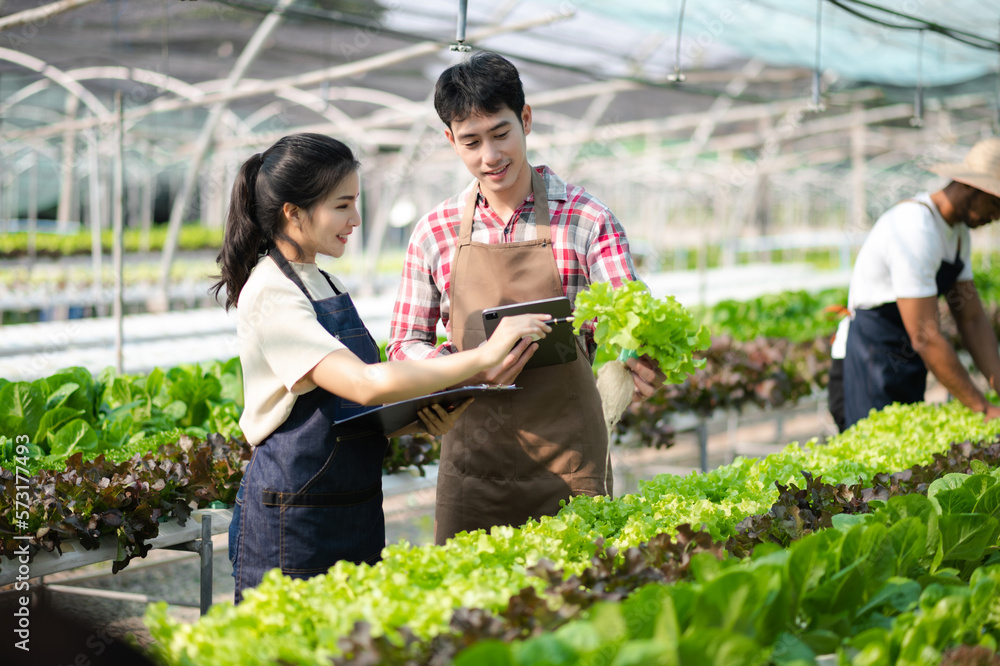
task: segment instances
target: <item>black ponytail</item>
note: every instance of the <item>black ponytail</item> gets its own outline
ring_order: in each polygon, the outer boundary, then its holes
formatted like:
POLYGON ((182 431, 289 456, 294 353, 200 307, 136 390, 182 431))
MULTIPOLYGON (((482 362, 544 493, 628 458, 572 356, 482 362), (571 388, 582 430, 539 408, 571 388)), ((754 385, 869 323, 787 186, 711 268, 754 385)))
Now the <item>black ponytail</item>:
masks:
POLYGON ((291 203, 308 212, 334 190, 346 176, 358 169, 360 165, 346 145, 328 136, 308 133, 286 136, 262 153, 253 155, 241 167, 233 187, 222 248, 217 258, 221 273, 219 280, 211 289, 217 298, 220 291, 226 289, 226 310, 237 304, 241 291, 261 256, 274 247, 276 238, 289 242, 299 255, 302 249, 285 234, 284 203, 291 203))
POLYGON ((221 271, 220 280, 212 288, 217 299, 222 287, 226 288, 226 310, 235 305, 241 291, 260 256, 270 248, 261 228, 255 220, 255 182, 263 160, 262 154, 258 153, 249 158, 240 168, 233 187, 222 248, 217 258, 221 271))

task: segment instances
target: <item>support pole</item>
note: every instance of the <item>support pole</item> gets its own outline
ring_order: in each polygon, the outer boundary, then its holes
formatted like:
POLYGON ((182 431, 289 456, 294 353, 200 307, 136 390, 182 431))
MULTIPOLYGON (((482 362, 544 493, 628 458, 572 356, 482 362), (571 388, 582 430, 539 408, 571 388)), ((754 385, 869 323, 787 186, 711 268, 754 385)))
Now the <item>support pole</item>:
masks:
POLYGON ((92 248, 93 293, 95 316, 100 309, 102 304, 102 260, 101 227, 100 223, 101 215, 100 167, 97 143, 97 131, 91 131, 87 141, 89 174, 88 178, 89 192, 89 204, 88 211, 90 220, 92 248))
POLYGON ((228 202, 227 197, 226 186, 229 182, 228 160, 227 155, 215 152, 211 160, 211 171, 217 179, 203 196, 202 225, 218 230, 224 228, 224 223, 226 208, 228 202))
POLYGON ((456 40, 459 44, 463 44, 466 38, 467 14, 468 0, 459 0, 459 11, 457 19, 456 40))
POLYGON ((141 198, 139 218, 140 234, 139 246, 140 252, 146 253, 150 251, 150 238, 154 209, 157 180, 157 172, 154 166, 151 145, 147 143, 144 157, 145 167, 144 180, 141 184, 141 198))
POLYGON ((28 196, 28 259, 29 273, 33 268, 36 260, 37 248, 37 229, 38 207, 38 159, 37 154, 33 156, 32 163, 29 169, 28 196))
POLYGON ((459 9, 457 18, 456 35, 456 42, 448 47, 452 52, 466 53, 470 52, 472 47, 465 43, 466 37, 467 13, 467 8, 468 4, 467 0, 459 0, 459 9))
MULTIPOLYGON (((851 183, 852 189, 850 222, 852 230, 859 233, 866 229, 866 166, 865 162, 866 150, 866 126, 864 118, 864 107, 860 104, 855 104, 852 110, 857 120, 853 125, 850 132, 851 152, 851 183)), ((842 252, 840 260, 841 268, 846 270, 850 268, 850 251, 847 247, 847 256, 842 252)))
MULTIPOLYGON (((179 193, 174 201, 168 225, 167 237, 164 244, 159 288, 165 308, 167 301, 167 293, 170 271, 185 211, 190 201, 203 160, 211 145, 214 133, 220 119, 228 106, 228 101, 224 100, 213 104, 196 142, 194 152, 179 193)), ((231 93, 242 79, 247 69, 263 48, 266 41, 277 27, 283 16, 284 11, 295 0, 278 0, 276 6, 264 19, 240 55, 221 92, 224 94, 231 93)))
MULTIPOLYGON (((60 173, 60 193, 57 211, 57 227, 59 231, 65 231, 71 215, 75 209, 74 205, 76 177, 75 159, 76 132, 71 128, 67 128, 62 136, 62 151, 60 173)), ((79 98, 73 94, 66 96, 65 114, 67 119, 76 119, 79 103, 79 98)))
MULTIPOLYGON (((389 214, 405 183, 409 180, 411 173, 421 158, 419 152, 421 148, 421 141, 428 127, 427 117, 420 117, 412 124, 407 135, 407 139, 395 159, 395 168, 383 171, 382 191, 377 203, 371 233, 365 237, 365 251, 363 259, 363 291, 375 292, 377 262, 388 226, 389 214)), ((433 92, 424 103, 431 105, 433 101, 433 92)))
POLYGON ((113 315, 115 326, 115 366, 119 375, 123 374, 123 267, 124 187, 124 127, 122 94, 120 90, 115 92, 115 108, 117 119, 115 130, 115 145, 113 183, 113 202, 112 259, 114 284, 113 315))
MULTIPOLYGON (((12 169, 9 184, 9 191, 7 199, 7 204, 8 208, 7 217, 14 225, 14 230, 21 231, 20 222, 20 203, 19 199, 20 181, 20 173, 12 169)), ((16 149, 14 155, 18 152, 16 149)))
POLYGON ((202 517, 202 532, 199 544, 200 564, 200 615, 206 615, 212 603, 213 589, 213 563, 212 518, 211 514, 205 513, 202 517))
POLYGON ((680 57, 682 38, 682 34, 683 22, 686 0, 682 0, 679 14, 677 34, 675 50, 675 60, 673 73, 667 76, 667 80, 675 83, 684 82, 687 77, 681 72, 680 57))
POLYGON ((817 0, 816 29, 815 52, 815 65, 812 80, 812 89, 811 110, 816 112, 825 110, 825 106, 822 96, 822 78, 820 66, 821 58, 822 16, 822 10, 823 0, 817 0))
POLYGON ((708 450, 707 452, 708 440, 707 425, 704 419, 700 419, 695 429, 698 440, 700 465, 702 472, 708 472, 708 450))
POLYGON ((918 32, 917 65, 917 84, 915 89, 914 106, 914 112, 909 124, 913 127, 922 127, 924 123, 924 104, 923 87, 922 64, 922 59, 924 36, 924 32, 921 28, 918 32))

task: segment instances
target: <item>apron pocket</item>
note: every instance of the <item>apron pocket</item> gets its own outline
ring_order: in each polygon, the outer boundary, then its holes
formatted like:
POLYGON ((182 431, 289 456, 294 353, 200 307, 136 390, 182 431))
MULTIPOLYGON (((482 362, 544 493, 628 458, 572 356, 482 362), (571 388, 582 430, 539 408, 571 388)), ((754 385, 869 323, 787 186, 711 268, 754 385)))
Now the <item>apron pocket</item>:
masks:
MULTIPOLYGON (((564 391, 566 399, 553 403, 545 408, 547 418, 542 421, 536 407, 534 425, 530 430, 519 428, 515 440, 518 445, 515 464, 516 478, 525 479, 550 477, 554 475, 565 477, 579 473, 590 459, 598 458, 589 448, 593 448, 587 429, 589 414, 585 413, 586 407, 585 396, 573 386, 565 386, 564 391)), ((515 403, 514 410, 520 415, 527 409, 533 409, 533 405, 525 405, 523 400, 521 405, 515 403)), ((532 372, 543 373, 563 366, 551 366, 537 369, 532 372)), ((537 382, 554 381, 555 378, 538 377, 537 382)), ((601 451, 600 458, 605 454, 601 451)))
MULTIPOLYGON (((334 335, 340 342, 350 349, 355 350, 361 350, 365 344, 373 346, 376 353, 378 353, 378 346, 374 341, 367 328, 354 328, 335 332, 334 335)), ((360 357, 362 355, 355 351, 354 353, 360 357)))
POLYGON ((264 505, 277 508, 280 513, 280 566, 283 573, 292 576, 307 576, 323 573, 340 560, 363 562, 379 554, 384 546, 384 523, 381 488, 380 484, 364 490, 351 493, 299 493, 293 494, 265 491, 263 495, 264 505))
POLYGON ((578 473, 584 468, 586 460, 582 452, 568 445, 546 441, 536 437, 522 437, 520 441, 523 453, 526 457, 520 466, 520 478, 529 478, 550 477, 554 475, 563 476, 570 476, 578 473))
POLYGON ((380 555, 385 543, 384 521, 381 486, 381 462, 387 442, 381 434, 367 429, 343 429, 336 436, 334 448, 322 468, 295 492, 287 492, 265 487, 261 499, 265 510, 279 512, 280 550, 279 566, 286 575, 304 577, 324 573, 340 559, 359 563, 380 555))

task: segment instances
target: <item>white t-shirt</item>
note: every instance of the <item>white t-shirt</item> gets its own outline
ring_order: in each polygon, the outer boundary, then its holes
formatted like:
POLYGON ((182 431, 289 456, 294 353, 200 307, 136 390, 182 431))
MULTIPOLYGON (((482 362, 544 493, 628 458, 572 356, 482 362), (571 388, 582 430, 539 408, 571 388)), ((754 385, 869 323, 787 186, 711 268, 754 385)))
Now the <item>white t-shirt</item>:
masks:
MULTIPOLYGON (((327 355, 346 347, 319 323, 309 299, 281 270, 271 258, 264 256, 253 270, 239 297, 237 305, 237 331, 244 386, 244 410, 240 420, 240 426, 248 442, 255 447, 288 418, 297 397, 314 389, 316 385, 303 377, 327 355)), ((289 263, 315 300, 335 296, 334 292, 315 264, 289 263)), ((341 293, 346 291, 334 277, 334 284, 341 293)))
POLYGON ((929 205, 932 210, 923 205, 910 201, 901 203, 889 209, 876 222, 858 254, 850 281, 848 305, 852 313, 858 309, 870 309, 900 298, 921 298, 937 295, 936 274, 942 261, 953 262, 961 238, 961 258, 965 264, 957 281, 972 280, 970 231, 963 222, 952 227, 943 218, 927 192, 912 197, 929 205))

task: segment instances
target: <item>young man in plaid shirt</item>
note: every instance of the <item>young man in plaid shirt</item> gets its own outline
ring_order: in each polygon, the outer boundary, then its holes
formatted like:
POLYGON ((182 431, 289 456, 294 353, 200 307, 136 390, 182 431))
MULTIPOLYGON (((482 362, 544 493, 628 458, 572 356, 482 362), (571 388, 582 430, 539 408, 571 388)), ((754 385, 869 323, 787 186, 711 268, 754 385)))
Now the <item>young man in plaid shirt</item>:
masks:
MULTIPOLYGON (((387 352, 390 359, 420 359, 477 346, 485 339, 481 310, 497 305, 564 296, 572 302, 592 282, 609 281, 616 286, 637 279, 623 227, 607 207, 580 187, 566 183, 545 166, 532 167, 526 159, 526 138, 533 119, 516 68, 500 55, 484 52, 446 70, 435 85, 435 109, 446 126, 445 135, 475 179, 466 190, 438 205, 417 223, 407 251, 387 352), (448 333, 448 342, 436 347, 436 329, 439 318, 448 333)), ((522 371, 537 346, 525 337, 503 363, 468 383, 517 384, 520 390, 477 398, 443 439, 435 515, 435 536, 438 544, 461 531, 523 522, 557 512, 561 502, 576 494, 611 494, 607 434, 591 367, 593 322, 586 322, 576 361, 522 371)), ((637 400, 654 394, 664 377, 651 359, 630 360, 637 400)))

